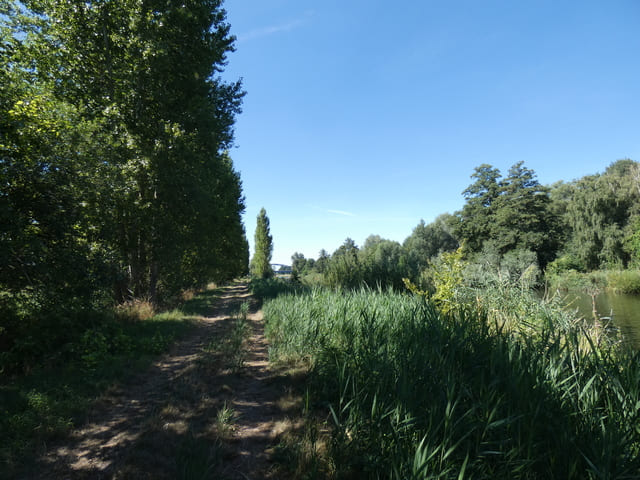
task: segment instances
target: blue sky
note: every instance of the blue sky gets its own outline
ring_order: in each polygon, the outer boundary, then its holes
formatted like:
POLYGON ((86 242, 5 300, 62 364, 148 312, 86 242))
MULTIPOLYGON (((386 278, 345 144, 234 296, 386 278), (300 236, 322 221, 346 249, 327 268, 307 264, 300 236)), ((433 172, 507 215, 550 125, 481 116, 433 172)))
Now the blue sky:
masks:
POLYGON ((637 0, 471 1, 285 0, 226 0, 225 6, 238 49, 231 55, 223 77, 232 81, 242 76, 247 95, 236 125, 236 146, 230 153, 242 177, 246 202, 245 227, 252 246, 258 211, 264 206, 270 219, 274 245, 273 262, 288 263, 296 250, 315 259, 322 248, 331 253, 349 236, 360 246, 370 233, 402 242, 422 218, 428 223, 439 214, 459 210, 464 202, 461 192, 470 184, 474 167, 487 162, 505 172, 519 160, 535 171, 543 185, 601 172, 612 162, 625 157, 640 160, 640 4, 637 0))

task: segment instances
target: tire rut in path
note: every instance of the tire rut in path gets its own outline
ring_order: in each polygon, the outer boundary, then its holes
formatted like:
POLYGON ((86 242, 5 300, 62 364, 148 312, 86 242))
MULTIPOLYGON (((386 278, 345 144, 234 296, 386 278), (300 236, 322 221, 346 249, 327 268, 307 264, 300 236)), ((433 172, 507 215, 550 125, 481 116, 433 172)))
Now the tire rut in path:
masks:
POLYGON ((87 423, 73 432, 63 444, 52 447, 37 463, 37 473, 26 478, 74 479, 81 478, 101 479, 114 478, 219 478, 232 480, 269 478, 274 475, 268 452, 280 433, 295 424, 287 418, 298 407, 280 408, 289 379, 268 368, 268 346, 263 334, 262 313, 250 296, 246 285, 234 285, 224 288, 212 315, 201 319, 192 334, 178 343, 146 372, 104 398, 89 415, 87 423), (225 367, 225 360, 220 354, 204 355, 208 342, 222 338, 232 327, 231 316, 245 300, 251 305, 247 319, 251 332, 245 344, 245 360, 242 369, 234 370, 225 367), (216 429, 216 414, 224 407, 231 407, 236 415, 231 432, 222 436, 216 429))

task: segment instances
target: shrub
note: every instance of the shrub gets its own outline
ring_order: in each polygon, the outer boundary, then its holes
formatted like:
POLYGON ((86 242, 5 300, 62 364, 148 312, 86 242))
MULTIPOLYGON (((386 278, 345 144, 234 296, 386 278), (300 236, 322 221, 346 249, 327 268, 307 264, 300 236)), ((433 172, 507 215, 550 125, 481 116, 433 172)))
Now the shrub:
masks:
POLYGON ((313 287, 319 287, 324 286, 326 282, 323 274, 316 271, 312 271, 302 276, 301 283, 306 286, 313 287))
POLYGON ((154 305, 147 299, 132 299, 115 307, 115 313, 118 319, 125 321, 140 321, 147 320, 153 317, 155 313, 154 305))
POLYGON ((558 290, 563 292, 572 291, 587 291, 592 286, 594 281, 597 280, 596 277, 590 277, 589 274, 581 273, 575 270, 568 270, 555 274, 551 274, 547 270, 546 278, 549 283, 549 287, 553 290, 558 290))
POLYGON ((564 255, 547 264, 546 268, 546 272, 551 275, 557 275, 569 271, 575 271, 582 272, 586 271, 586 265, 580 260, 576 257, 572 255, 564 255))
POLYGON ((109 315, 103 311, 75 303, 71 300, 48 298, 30 291, 23 291, 18 293, 0 292, 0 316, 2 323, 0 330, 0 374, 12 374, 30 371, 35 365, 66 360, 70 350, 68 346, 81 337, 86 330, 108 319, 109 315))

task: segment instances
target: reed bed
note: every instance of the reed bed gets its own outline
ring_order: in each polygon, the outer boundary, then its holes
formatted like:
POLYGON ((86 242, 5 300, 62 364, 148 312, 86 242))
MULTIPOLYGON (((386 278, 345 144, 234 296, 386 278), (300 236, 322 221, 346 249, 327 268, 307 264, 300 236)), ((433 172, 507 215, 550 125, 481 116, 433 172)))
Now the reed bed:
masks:
POLYGON ((597 341, 578 324, 548 313, 531 319, 520 317, 526 328, 508 328, 477 308, 464 308, 446 316, 423 298, 383 291, 333 292, 324 289, 284 296, 265 302, 264 311, 272 358, 306 357, 312 365, 310 392, 319 408, 325 408, 333 427, 330 464, 333 478, 447 479, 452 478, 575 479, 640 478, 640 357, 620 344, 597 341))

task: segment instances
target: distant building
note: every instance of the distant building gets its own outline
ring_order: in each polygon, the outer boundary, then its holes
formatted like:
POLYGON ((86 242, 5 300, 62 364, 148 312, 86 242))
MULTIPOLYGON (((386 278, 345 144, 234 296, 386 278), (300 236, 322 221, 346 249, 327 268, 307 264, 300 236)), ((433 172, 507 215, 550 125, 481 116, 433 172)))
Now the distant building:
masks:
POLYGON ((271 264, 271 266, 276 276, 284 276, 291 275, 292 273, 292 266, 281 264, 271 264))

